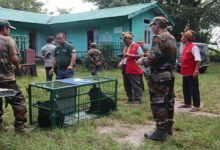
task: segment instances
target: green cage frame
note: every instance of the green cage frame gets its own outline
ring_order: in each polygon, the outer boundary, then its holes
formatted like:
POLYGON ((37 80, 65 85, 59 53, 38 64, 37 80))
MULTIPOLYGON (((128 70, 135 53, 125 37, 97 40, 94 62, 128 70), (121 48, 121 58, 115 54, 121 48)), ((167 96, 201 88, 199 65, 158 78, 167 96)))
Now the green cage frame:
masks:
MULTIPOLYGON (((66 111, 65 114, 65 118, 64 125, 70 125, 85 119, 89 119, 96 118, 107 115, 107 114, 108 113, 104 114, 99 113, 100 111, 100 103, 106 98, 98 97, 96 101, 98 104, 98 112, 96 115, 91 115, 88 118, 89 114, 80 114, 90 107, 91 103, 88 96, 88 92, 92 87, 96 86, 101 89, 102 89, 105 94, 114 101, 115 105, 115 109, 113 110, 117 110, 117 89, 118 83, 117 79, 113 78, 103 77, 85 77, 83 78, 76 78, 82 80, 89 80, 92 82, 81 84, 81 85, 65 83, 58 81, 60 80, 39 83, 35 83, 29 84, 28 90, 29 100, 29 116, 30 124, 33 125, 38 123, 36 120, 36 112, 34 112, 34 109, 37 110, 41 108, 37 105, 36 97, 42 97, 46 95, 47 95, 48 101, 50 101, 50 108, 46 108, 50 111, 51 128, 53 128, 57 127, 56 122, 56 112, 58 109, 56 108, 56 104, 58 101, 57 95, 60 95, 57 93, 64 93, 61 95, 70 95, 70 98, 66 100, 72 103, 70 106, 66 106, 66 104, 64 104, 64 108, 60 109, 62 111, 66 111), (66 119, 66 118, 68 115, 72 116, 68 119, 66 119), (36 89, 40 93, 34 93, 36 89), (40 91, 41 91, 45 92, 41 94, 40 91), (73 92, 73 95, 69 94, 73 92), (69 120, 72 123, 68 123, 69 120), (71 109, 71 111, 67 111, 71 109)), ((65 99, 61 99, 60 103, 65 103, 65 99)))

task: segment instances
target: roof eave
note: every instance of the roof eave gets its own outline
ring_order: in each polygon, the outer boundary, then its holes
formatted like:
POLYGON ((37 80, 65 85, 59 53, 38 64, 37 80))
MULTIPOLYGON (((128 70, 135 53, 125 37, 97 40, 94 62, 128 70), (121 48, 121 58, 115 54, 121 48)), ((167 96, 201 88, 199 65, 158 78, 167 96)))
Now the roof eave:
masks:
POLYGON ((48 25, 46 23, 34 22, 29 22, 17 20, 11 20, 9 19, 8 21, 16 23, 20 23, 29 24, 42 25, 48 25))
POLYGON ((173 26, 177 25, 175 23, 175 22, 171 16, 169 16, 165 9, 158 3, 156 4, 158 8, 170 22, 172 25, 173 26))
POLYGON ((128 19, 130 19, 136 16, 149 10, 153 8, 158 7, 157 4, 158 3, 153 3, 155 4, 151 4, 150 6, 143 8, 138 11, 136 11, 128 15, 128 19))
POLYGON ((166 11, 159 3, 155 2, 155 3, 151 5, 148 7, 141 9, 138 11, 136 11, 128 15, 128 19, 130 19, 137 16, 138 15, 149 10, 154 8, 158 8, 170 22, 172 25, 173 26, 175 26, 175 21, 171 18, 173 17, 170 17, 166 11))
POLYGON ((105 19, 110 19, 120 17, 127 17, 127 15, 121 15, 119 16, 105 17, 93 19, 89 19, 81 20, 72 21, 60 22, 52 22, 52 24, 49 20, 48 25, 66 24, 69 23, 74 23, 88 21, 98 20, 105 19))

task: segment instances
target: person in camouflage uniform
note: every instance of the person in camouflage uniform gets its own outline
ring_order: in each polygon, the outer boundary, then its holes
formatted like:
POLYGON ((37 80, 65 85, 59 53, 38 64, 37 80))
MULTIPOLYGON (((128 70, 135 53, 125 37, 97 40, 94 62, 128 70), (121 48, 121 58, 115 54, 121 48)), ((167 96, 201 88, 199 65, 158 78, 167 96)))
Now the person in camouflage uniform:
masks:
MULTIPOLYGON (((0 19, 0 88, 12 89, 16 91, 17 94, 13 97, 6 97, 6 102, 10 104, 12 107, 14 114, 15 119, 14 123, 15 131, 19 133, 26 133, 27 131, 24 124, 27 122, 26 114, 27 111, 25 103, 25 99, 22 93, 16 83, 16 81, 14 73, 14 65, 17 70, 19 69, 19 62, 17 54, 16 47, 14 40, 9 36, 10 32, 11 29, 15 29, 16 28, 12 27, 8 21, 0 19)), ((6 131, 6 130, 3 125, 3 121, 2 117, 3 113, 2 98, 0 98, 0 131, 6 131)))
POLYGON ((175 63, 176 57, 176 51, 177 47, 175 38, 167 31, 168 22, 166 18, 162 17, 155 17, 150 24, 155 35, 154 35, 152 43, 152 48, 150 52, 144 55, 147 56, 138 60, 138 63, 143 65, 146 67, 150 66, 151 72, 148 82, 151 107, 154 119, 156 122, 156 131, 151 135, 145 134, 145 137, 153 140, 157 140, 164 141, 168 135, 172 135, 172 131, 174 111, 174 76, 173 71, 175 63))
POLYGON ((100 50, 96 49, 96 43, 91 43, 91 47, 89 51, 88 52, 88 59, 90 63, 91 75, 95 76, 96 74, 97 76, 97 72, 101 67, 102 63, 102 59, 101 52, 100 50))

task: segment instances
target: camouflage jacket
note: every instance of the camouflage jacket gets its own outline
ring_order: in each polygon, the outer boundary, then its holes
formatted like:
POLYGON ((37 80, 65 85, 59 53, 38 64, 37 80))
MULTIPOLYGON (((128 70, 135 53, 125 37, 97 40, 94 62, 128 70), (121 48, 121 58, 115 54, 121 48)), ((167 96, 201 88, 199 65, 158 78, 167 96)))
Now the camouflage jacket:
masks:
POLYGON ((174 67, 176 60, 176 52, 177 46, 175 38, 168 32, 162 32, 162 33, 153 37, 152 45, 152 49, 149 52, 149 56, 142 59, 143 65, 146 67, 150 67, 152 71, 152 72, 157 71, 172 71, 174 67))
POLYGON ((93 48, 89 50, 88 53, 88 58, 89 62, 93 65, 97 65, 98 66, 102 64, 102 58, 101 51, 97 49, 93 49, 93 48))
POLYGON ((17 54, 17 51, 14 40, 11 37, 7 36, 0 36, 0 82, 14 81, 15 79, 14 71, 13 66, 11 62, 10 57, 17 54))

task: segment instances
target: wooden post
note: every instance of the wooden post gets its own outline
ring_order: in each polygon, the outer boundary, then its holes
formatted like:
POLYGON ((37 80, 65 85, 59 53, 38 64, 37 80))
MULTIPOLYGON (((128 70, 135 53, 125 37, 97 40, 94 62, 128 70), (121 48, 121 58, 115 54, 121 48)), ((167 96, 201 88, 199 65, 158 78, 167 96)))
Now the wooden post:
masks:
POLYGON ((18 76, 37 76, 37 68, 35 62, 35 51, 32 49, 27 49, 25 52, 25 64, 21 64, 20 70, 15 73, 18 76))

